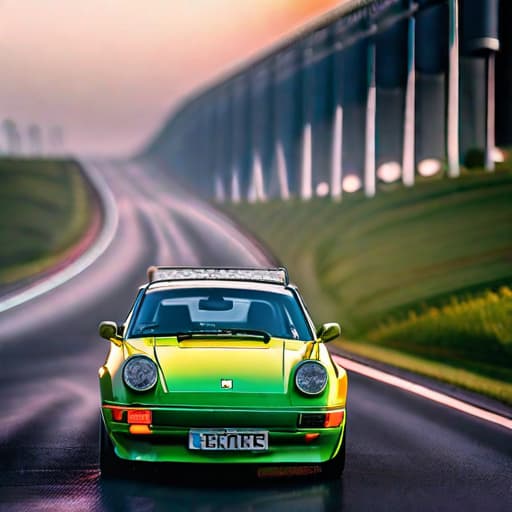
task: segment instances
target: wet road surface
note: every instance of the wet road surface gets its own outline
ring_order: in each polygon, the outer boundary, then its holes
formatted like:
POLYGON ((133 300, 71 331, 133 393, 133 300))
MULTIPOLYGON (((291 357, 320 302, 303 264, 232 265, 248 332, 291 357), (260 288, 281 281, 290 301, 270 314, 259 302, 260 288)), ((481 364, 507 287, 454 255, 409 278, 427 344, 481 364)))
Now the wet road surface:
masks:
POLYGON ((26 304, 0 314, 0 511, 43 510, 65 511, 98 510, 141 511, 182 510, 202 512, 227 511, 419 510, 457 510, 512 511, 512 432, 356 374, 350 374, 347 441, 347 465, 343 478, 337 482, 320 482, 312 478, 251 480, 235 471, 230 474, 191 469, 179 474, 175 467, 162 466, 156 473, 145 472, 120 481, 102 481, 97 466, 99 406, 97 371, 107 354, 108 344, 97 335, 97 324, 106 319, 121 321, 131 305, 137 287, 145 281, 145 270, 149 264, 215 265, 266 265, 275 263, 264 250, 213 209, 175 189, 158 170, 133 164, 88 162, 107 179, 116 199, 120 221, 112 244, 96 263, 66 284, 26 304))

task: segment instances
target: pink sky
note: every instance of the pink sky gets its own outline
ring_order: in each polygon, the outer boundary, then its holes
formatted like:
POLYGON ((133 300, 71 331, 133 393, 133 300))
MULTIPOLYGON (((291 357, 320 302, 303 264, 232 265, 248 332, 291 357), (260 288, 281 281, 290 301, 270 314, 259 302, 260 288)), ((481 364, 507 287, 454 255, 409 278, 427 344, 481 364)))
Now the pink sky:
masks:
POLYGON ((134 151, 160 126, 177 100, 192 89, 275 41, 309 19, 345 1, 342 0, 0 0, 0 60, 2 69, 0 83, 0 119, 13 118, 23 130, 29 123, 36 122, 44 128, 56 124, 64 127, 67 150, 91 154, 121 154, 134 151))

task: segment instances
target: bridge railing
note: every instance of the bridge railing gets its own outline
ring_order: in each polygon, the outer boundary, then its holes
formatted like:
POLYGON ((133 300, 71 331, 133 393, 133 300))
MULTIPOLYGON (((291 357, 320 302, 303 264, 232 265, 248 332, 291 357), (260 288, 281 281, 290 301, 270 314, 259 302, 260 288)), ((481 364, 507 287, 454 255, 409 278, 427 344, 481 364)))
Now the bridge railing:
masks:
POLYGON ((230 74, 209 85, 182 103, 146 150, 145 155, 164 161, 177 180, 207 198, 237 201, 276 198, 327 196, 339 201, 343 194, 361 189, 371 198, 382 184, 401 180, 405 186, 413 186, 418 175, 429 176, 440 173, 457 178, 462 163, 472 155, 491 172, 500 154, 496 147, 496 136, 501 144, 512 144, 512 113, 510 108, 512 85, 512 51, 508 43, 500 50, 500 31, 509 30, 503 20, 512 16, 511 2, 495 0, 360 0, 348 2, 230 74), (496 105, 502 118, 496 123, 496 105))

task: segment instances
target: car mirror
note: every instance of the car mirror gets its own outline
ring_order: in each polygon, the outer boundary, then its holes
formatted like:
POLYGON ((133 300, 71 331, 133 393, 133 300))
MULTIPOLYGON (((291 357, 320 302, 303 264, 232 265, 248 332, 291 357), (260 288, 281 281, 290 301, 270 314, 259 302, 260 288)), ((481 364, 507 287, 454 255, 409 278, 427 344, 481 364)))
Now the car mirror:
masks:
POLYGON ((99 333, 101 337, 110 341, 119 346, 121 345, 122 338, 118 334, 118 327, 116 322, 110 321, 102 321, 99 325, 99 333))
POLYGON ((341 326, 337 323, 325 323, 318 329, 317 334, 317 339, 325 343, 330 341, 340 336, 341 334, 341 326))
POLYGON ((218 297, 214 298, 211 297, 207 299, 201 299, 199 302, 199 310, 210 311, 229 311, 233 309, 233 301, 226 300, 222 297, 218 297))

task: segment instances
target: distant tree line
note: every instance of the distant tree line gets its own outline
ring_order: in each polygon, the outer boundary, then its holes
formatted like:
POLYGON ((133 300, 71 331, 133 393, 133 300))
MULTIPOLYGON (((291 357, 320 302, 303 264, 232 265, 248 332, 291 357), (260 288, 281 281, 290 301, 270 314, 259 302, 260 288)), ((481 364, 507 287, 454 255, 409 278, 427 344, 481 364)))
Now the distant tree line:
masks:
POLYGON ((13 119, 6 119, 1 122, 0 129, 0 155, 19 156, 31 156, 58 155, 64 153, 64 136, 62 127, 57 125, 50 126, 49 128, 44 128, 34 122, 25 127, 20 127, 13 119))

